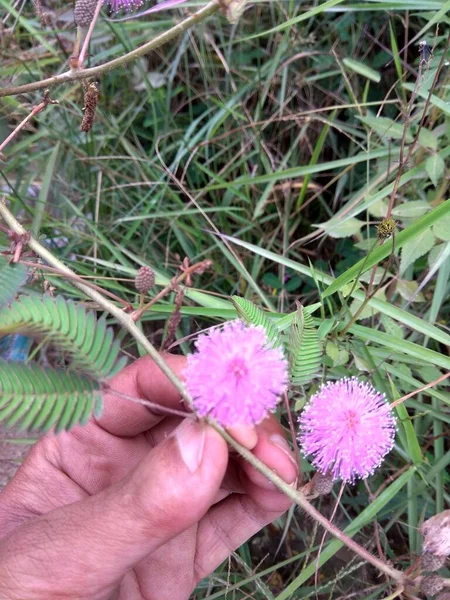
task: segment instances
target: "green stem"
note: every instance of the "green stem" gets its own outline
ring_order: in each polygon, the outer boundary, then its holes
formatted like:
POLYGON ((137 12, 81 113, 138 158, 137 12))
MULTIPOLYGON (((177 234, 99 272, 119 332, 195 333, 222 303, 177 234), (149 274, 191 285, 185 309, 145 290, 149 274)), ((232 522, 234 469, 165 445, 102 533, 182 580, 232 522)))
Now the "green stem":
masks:
POLYGON ((15 87, 0 90, 0 97, 20 94, 50 87, 62 83, 69 82, 91 78, 96 78, 100 75, 109 71, 119 66, 123 66, 134 60, 145 55, 161 46, 218 11, 220 7, 219 3, 215 0, 213 0, 196 13, 140 47, 122 56, 101 65, 86 69, 81 69, 73 71, 69 71, 47 79, 15 87))
MULTIPOLYGON (((302 493, 294 489, 262 462, 249 450, 235 441, 228 432, 214 422, 209 423, 227 442, 231 446, 257 470, 268 478, 275 486, 300 507, 326 530, 354 552, 371 564, 381 572, 401 583, 404 578, 403 573, 383 562, 359 545, 334 525, 312 506, 302 493)), ((58 259, 35 239, 31 237, 28 242, 29 247, 39 256, 61 272, 70 276, 72 284, 97 303, 117 319, 117 320, 147 352, 162 371, 177 389, 182 397, 191 406, 192 400, 180 379, 141 331, 131 317, 96 290, 77 280, 74 272, 58 259)), ((0 200, 0 215, 11 230, 20 235, 28 233, 15 218, 6 205, 5 200, 0 200)))

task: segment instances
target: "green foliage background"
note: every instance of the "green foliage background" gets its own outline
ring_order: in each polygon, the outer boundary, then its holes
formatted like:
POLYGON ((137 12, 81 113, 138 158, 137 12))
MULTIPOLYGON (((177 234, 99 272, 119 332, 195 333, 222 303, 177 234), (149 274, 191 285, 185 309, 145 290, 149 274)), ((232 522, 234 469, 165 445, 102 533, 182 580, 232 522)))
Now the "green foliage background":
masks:
MULTIPOLYGON (((65 84, 50 91, 60 105, 50 106, 5 149, 0 168, 1 185, 18 219, 80 274, 127 301, 137 303, 133 282, 137 268, 145 263, 155 268, 157 289, 171 281, 185 255, 193 262, 211 258, 214 268, 194 278, 194 287, 187 289, 177 338, 185 340, 199 329, 237 316, 262 322, 290 348, 294 387, 290 406, 297 411, 322 380, 350 375, 366 376, 392 401, 450 372, 449 344, 450 203, 448 199, 449 113, 449 71, 445 66, 429 95, 445 45, 449 0, 372 0, 310 3, 290 1, 252 3, 236 27, 217 15, 165 47, 126 68, 114 70, 99 79, 100 101, 94 128, 88 135, 80 131, 84 91, 79 83, 65 84), (397 222, 397 234, 368 254, 376 239, 376 224, 384 217, 396 177, 407 104, 413 93, 416 97, 405 139, 411 145, 429 98, 424 125, 409 164, 405 165, 392 215, 397 222), (362 304, 373 267, 379 289, 344 336, 342 330, 362 304), (420 70, 417 40, 425 39, 435 48, 432 62, 420 70), (404 51, 405 40, 416 40, 404 51)), ((339 526, 371 548, 376 531, 385 556, 406 569, 420 550, 418 527, 425 518, 450 506, 448 441, 450 394, 445 382, 414 396, 398 407, 399 431, 394 451, 370 481, 344 490, 338 511, 339 526)), ((349 560, 338 541, 326 541, 320 557, 321 573, 318 590, 314 584, 315 558, 321 535, 294 512, 238 550, 230 573, 228 563, 198 587, 197 598, 293 598, 386 597, 389 588, 354 557, 349 560)), ((86 419, 94 408, 99 381, 113 372, 119 348, 108 343, 108 354, 96 354, 83 338, 75 349, 73 342, 94 315, 78 305, 93 308, 71 283, 49 273, 48 280, 67 301, 30 296, 0 314, 2 332, 38 330, 70 354, 75 365, 97 365, 97 371, 66 377, 67 396, 44 394, 49 413, 38 418, 39 389, 32 413, 27 412, 27 386, 11 408, 11 389, 1 398, 0 415, 11 424, 25 417, 25 425, 67 427, 86 419), (65 327, 59 311, 71 311, 65 327)), ((19 13, 9 0, 0 0, 0 16, 7 16, 2 34, 0 77, 3 85, 26 83, 66 70, 75 34, 69 7, 60 2, 49 3, 56 27, 44 29, 29 4, 19 13)), ((118 23, 101 20, 92 37, 90 64, 105 62, 149 40, 201 4, 189 1, 182 9, 149 19, 118 23)), ((0 99, 0 141, 40 101, 41 95, 36 93, 0 99)), ((144 315, 143 329, 156 344, 175 305, 170 295, 144 315)), ((24 280, 23 271, 7 272, 4 264, 0 276, 6 306, 24 280)), ((134 357, 141 352, 132 339, 117 330, 123 356, 134 357)), ((61 390, 60 371, 49 370, 48 377, 55 391, 61 390)), ((334 498, 321 501, 321 511, 331 513, 334 498)), ((96 335, 104 337, 107 323, 101 318, 96 335)), ((182 340, 178 351, 189 352, 190 344, 182 340)), ((0 363, 0 378, 12 370, 0 363)), ((288 427, 283 408, 279 419, 288 427)))

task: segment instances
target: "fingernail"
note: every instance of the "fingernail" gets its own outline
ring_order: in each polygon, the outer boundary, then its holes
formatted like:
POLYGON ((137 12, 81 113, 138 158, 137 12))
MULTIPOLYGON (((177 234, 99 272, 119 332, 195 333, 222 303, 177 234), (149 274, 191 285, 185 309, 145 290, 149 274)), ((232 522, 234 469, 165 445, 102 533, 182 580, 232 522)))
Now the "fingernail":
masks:
POLYGON ((200 422, 187 418, 181 423, 175 431, 175 435, 183 462, 191 473, 195 473, 199 467, 202 461, 205 437, 205 426, 200 422))
POLYGON ((283 474, 283 479, 288 483, 292 483, 297 479, 298 475, 298 466, 288 443, 284 437, 278 434, 274 434, 269 438, 270 442, 282 451, 289 459, 291 464, 291 468, 286 470, 283 474))

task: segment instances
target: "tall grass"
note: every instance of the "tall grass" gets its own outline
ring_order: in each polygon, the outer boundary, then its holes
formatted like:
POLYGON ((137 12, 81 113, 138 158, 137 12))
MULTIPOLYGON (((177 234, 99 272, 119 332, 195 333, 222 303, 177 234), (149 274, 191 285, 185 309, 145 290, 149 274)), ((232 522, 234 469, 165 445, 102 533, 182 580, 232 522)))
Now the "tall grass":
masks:
MULTIPOLYGON (((391 401, 418 389, 450 371, 448 315, 450 221, 448 193, 449 120, 449 75, 445 65, 434 79, 445 47, 448 3, 443 0, 342 1, 324 5, 293 1, 253 2, 235 27, 219 15, 183 34, 181 38, 125 68, 118 68, 99 78, 100 102, 92 132, 80 132, 84 90, 79 82, 53 87, 50 95, 60 103, 47 108, 5 149, 0 174, 16 215, 78 272, 132 303, 137 299, 131 283, 140 264, 154 266, 159 287, 168 283, 185 256, 192 262, 211 258, 213 269, 197 278, 186 293, 178 335, 182 351, 189 349, 186 339, 200 329, 236 315, 228 296, 239 294, 281 317, 295 309, 296 299, 307 305, 322 302, 315 314, 325 346, 323 379, 353 374, 369 375, 391 401), (390 194, 395 190, 396 235, 365 257, 376 242, 376 224, 386 215, 390 194), (382 284, 344 336, 341 327, 360 307, 372 282, 376 286, 382 284), (401 146, 411 147, 423 116, 424 122, 410 158, 396 184, 401 146), (424 38, 435 49, 429 62, 421 65, 417 42, 424 38)), ((336 515, 337 524, 369 549, 406 569, 421 551, 417 529, 425 518, 450 506, 448 440, 450 395, 444 382, 406 400, 399 414, 399 433, 393 454, 370 480, 345 489, 336 515)), ((319 584, 314 583, 315 561, 322 534, 299 513, 294 511, 264 531, 197 588, 197 598, 385 598, 391 593, 388 585, 336 541, 327 540, 320 554, 319 584)), ((67 70, 74 36, 70 12, 62 2, 51 3, 54 27, 43 28, 30 6, 0 0, 0 17, 3 21, 0 75, 2 86, 31 82, 67 70)), ((191 1, 172 14, 120 23, 100 19, 91 41, 89 63, 105 62, 147 41, 201 4, 191 1)), ((39 92, 1 99, 0 142, 41 98, 39 92)), ((175 300, 170 294, 143 316, 145 332, 158 343, 175 300)), ((65 295, 79 298, 78 290, 50 274, 48 279, 65 295)), ((297 410, 314 388, 310 386, 291 399, 291 410, 297 410)), ((122 348, 133 356, 139 351, 125 335, 122 348)), ((331 514, 335 498, 320 503, 323 513, 331 514)), ((288 431, 286 415, 279 416, 288 431)))

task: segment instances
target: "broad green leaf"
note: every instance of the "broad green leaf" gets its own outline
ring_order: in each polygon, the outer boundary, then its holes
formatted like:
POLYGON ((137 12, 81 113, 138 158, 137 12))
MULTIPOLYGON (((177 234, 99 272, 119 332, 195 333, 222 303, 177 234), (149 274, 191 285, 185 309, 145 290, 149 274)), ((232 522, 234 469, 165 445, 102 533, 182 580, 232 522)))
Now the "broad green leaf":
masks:
POLYGON ((396 289, 402 297, 409 302, 414 298, 414 302, 424 302, 425 299, 422 292, 416 293, 419 284, 415 281, 411 281, 398 279, 396 283, 396 289))
POLYGON ((446 241, 450 241, 450 213, 441 219, 432 226, 432 230, 434 235, 441 240, 446 241))
POLYGON ((325 351, 326 355, 334 362, 339 356, 339 348, 334 342, 330 341, 326 343, 325 351))
POLYGON ((393 208, 392 212, 392 216, 398 218, 418 218, 429 212, 432 208, 429 203, 423 200, 416 200, 412 201, 406 202, 393 208))
POLYGON ((361 75, 374 82, 379 83, 381 80, 381 76, 379 72, 375 70, 361 62, 348 58, 344 58, 343 63, 351 70, 361 75))
POLYGON ((446 251, 448 243, 441 243, 434 246, 431 250, 428 256, 428 264, 430 269, 434 269, 435 265, 439 261, 446 251))
MULTIPOLYGON (((443 114, 450 116, 450 106, 446 101, 434 94, 431 94, 430 99, 430 104, 440 109, 443 114)), ((417 91, 415 83, 405 83, 401 86, 405 89, 411 92, 416 92, 418 96, 427 101, 428 101, 429 93, 427 90, 423 90, 420 86, 417 91)))
MULTIPOLYGON (((328 297, 338 291, 347 283, 355 279, 361 271, 366 271, 391 254, 392 250, 392 238, 384 243, 373 251, 368 258, 364 258, 348 269, 331 284, 322 294, 322 298, 328 297)), ((395 235, 395 248, 401 248, 410 241, 415 239, 441 219, 450 213, 450 200, 446 200, 431 211, 412 223, 402 231, 395 235)))
POLYGON ((4 421, 7 427, 18 424, 19 430, 46 431, 54 426, 56 432, 70 429, 78 424, 85 424, 93 413, 97 416, 101 413, 102 403, 99 384, 95 381, 71 371, 50 369, 35 365, 28 365, 0 361, 0 421, 4 421))
POLYGON ((324 230, 324 232, 334 238, 342 238, 349 237, 356 234, 360 232, 361 228, 365 225, 365 223, 355 218, 350 218, 345 221, 341 222, 339 220, 331 219, 330 221, 314 226, 319 227, 324 230))
POLYGON ((424 127, 422 127, 420 131, 418 140, 421 146, 435 150, 437 149, 438 145, 438 140, 435 134, 431 131, 424 127))
POLYGON ((239 317, 248 324, 265 327, 267 339, 272 346, 279 346, 281 342, 276 325, 273 322, 260 308, 250 301, 244 298, 232 295, 231 300, 236 309, 239 317))
POLYGON ((16 264, 10 263, 6 257, 0 254, 0 307, 7 306, 15 297, 21 286, 25 284, 27 277, 27 269, 21 264, 16 264))
POLYGON ((434 186, 437 187, 444 174, 445 170, 445 164, 443 158, 439 154, 435 153, 429 157, 426 161, 425 166, 427 173, 434 186))
POLYGON ((327 356, 332 360, 333 366, 341 366, 347 364, 349 357, 349 352, 343 348, 339 348, 333 341, 329 341, 326 346, 325 352, 327 356))
POLYGON ((419 258, 431 250, 435 242, 435 238, 430 227, 430 229, 425 230, 413 239, 408 242, 402 247, 400 267, 400 274, 403 274, 409 266, 413 264, 419 258))
MULTIPOLYGON (((386 117, 378 117, 370 115, 358 117, 362 122, 375 131, 380 138, 385 139, 402 139, 404 130, 404 126, 402 122, 398 122, 386 117)), ((412 134, 408 131, 405 138, 407 143, 411 143, 414 139, 412 134)))
POLYGON ((404 337, 404 331, 402 327, 398 325, 395 320, 383 314, 381 317, 381 322, 386 332, 387 333, 395 337, 402 338, 404 337))
POLYGON ((319 336, 319 340, 322 340, 326 338, 326 337, 330 332, 336 323, 336 319, 334 317, 323 320, 319 327, 318 332, 319 336))
POLYGON ((381 199, 376 202, 372 204, 368 207, 368 211, 370 215, 380 219, 384 218, 387 212, 388 206, 388 201, 384 199, 381 199))

